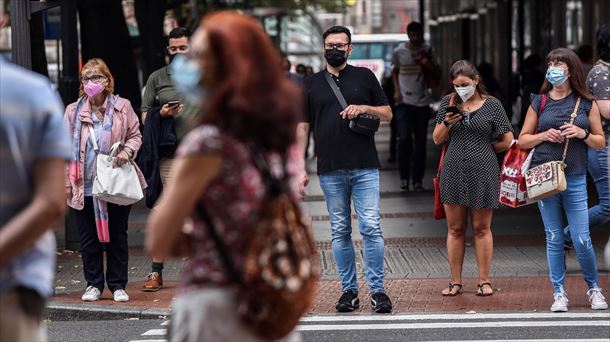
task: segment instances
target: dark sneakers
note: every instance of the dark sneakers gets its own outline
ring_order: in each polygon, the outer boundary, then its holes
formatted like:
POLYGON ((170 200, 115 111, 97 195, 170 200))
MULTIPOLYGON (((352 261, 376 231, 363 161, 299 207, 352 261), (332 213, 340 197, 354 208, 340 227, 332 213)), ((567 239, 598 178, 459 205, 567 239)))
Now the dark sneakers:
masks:
POLYGON ((339 312, 350 312, 354 310, 359 307, 359 301, 357 292, 350 290, 346 290, 342 295, 336 305, 336 310, 339 312))
POLYGON ((373 307, 373 310, 377 313, 391 313, 392 311, 392 304, 388 296, 384 293, 375 293, 371 295, 371 303, 373 307))

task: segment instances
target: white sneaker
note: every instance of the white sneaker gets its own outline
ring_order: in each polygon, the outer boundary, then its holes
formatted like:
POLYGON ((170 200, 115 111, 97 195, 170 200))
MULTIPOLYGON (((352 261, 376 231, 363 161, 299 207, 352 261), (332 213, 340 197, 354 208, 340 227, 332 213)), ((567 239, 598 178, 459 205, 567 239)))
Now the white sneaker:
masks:
POLYGON ((96 301, 100 299, 101 293, 99 289, 93 286, 88 286, 85 292, 82 296, 81 299, 84 301, 96 301))
POLYGON ((119 290, 114 291, 113 295, 114 301, 119 302, 125 302, 129 301, 129 297, 127 293, 123 289, 119 289, 119 290))
POLYGON ((554 296, 554 302, 552 305, 550 310, 553 312, 567 312, 568 310, 568 302, 569 302, 566 294, 564 293, 555 293, 554 296))
POLYGON ((608 304, 606 302, 604 297, 601 292, 602 292, 602 288, 592 288, 587 291, 587 295, 590 303, 591 303, 591 309, 596 310, 604 310, 608 308, 608 304))

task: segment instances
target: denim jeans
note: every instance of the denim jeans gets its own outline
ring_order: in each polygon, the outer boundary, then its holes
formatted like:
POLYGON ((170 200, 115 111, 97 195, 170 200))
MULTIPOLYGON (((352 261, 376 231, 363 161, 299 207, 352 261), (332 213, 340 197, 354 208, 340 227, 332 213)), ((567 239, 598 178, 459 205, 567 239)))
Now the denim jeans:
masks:
POLYGON ((606 146, 603 150, 599 151, 589 148, 588 155, 588 171, 595 183, 599 200, 599 204, 590 208, 589 209, 589 222, 591 228, 596 228, 610 221, 610 191, 609 184, 608 155, 609 146, 606 146))
MULTIPOLYGON (((608 145, 602 150, 598 151, 591 148, 588 149, 588 172, 595 183, 599 201, 599 203, 588 210, 589 222, 590 229, 598 228, 607 223, 610 222, 610 195, 608 161, 608 145)), ((571 239, 569 230, 569 226, 567 226, 564 231, 567 239, 571 239)))
POLYGON ((425 172, 427 134, 430 115, 430 108, 427 106, 415 106, 404 104, 399 104, 396 108, 397 129, 398 139, 398 157, 400 178, 408 184, 410 180, 412 184, 421 183, 425 172))
POLYGON ((565 242, 563 215, 565 213, 574 245, 585 280, 589 288, 598 288, 598 275, 593 247, 589 232, 589 220, 587 202, 586 175, 566 176, 567 184, 567 189, 563 192, 537 202, 545 226, 546 236, 547 258, 550 276, 554 289, 554 293, 565 293, 564 285, 566 272, 565 267, 564 242, 565 242))
POLYGON ((370 293, 384 292, 384 242, 380 226, 380 210, 379 169, 343 169, 329 172, 320 175, 320 185, 325 197, 330 220, 332 240, 332 248, 341 281, 343 291, 351 290, 358 291, 356 276, 355 254, 351 236, 352 231, 351 222, 351 201, 353 201, 359 224, 359 229, 363 239, 363 249, 365 268, 365 275, 370 288, 370 293))

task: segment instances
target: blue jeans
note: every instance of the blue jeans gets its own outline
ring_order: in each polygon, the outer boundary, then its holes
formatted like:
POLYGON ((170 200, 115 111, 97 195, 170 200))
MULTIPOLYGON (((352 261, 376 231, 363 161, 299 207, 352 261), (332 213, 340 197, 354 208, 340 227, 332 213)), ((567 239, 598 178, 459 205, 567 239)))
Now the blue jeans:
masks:
POLYGON ((610 221, 610 193, 609 184, 608 155, 609 148, 607 145, 603 150, 599 151, 589 148, 588 155, 588 171, 595 183, 598 194, 599 204, 590 208, 589 209, 589 222, 591 228, 595 228, 610 221))
POLYGON ((379 173, 378 169, 343 169, 329 172, 320 175, 320 185, 325 197, 330 220, 332 240, 332 248, 341 281, 343 291, 351 290, 358 291, 358 286, 356 278, 355 254, 351 236, 352 231, 351 222, 351 201, 353 200, 354 206, 359 222, 359 229, 363 239, 363 247, 366 279, 370 287, 370 294, 384 292, 384 242, 380 226, 380 204, 379 173))
MULTIPOLYGON (((588 172, 594 181, 598 195, 599 203, 593 207, 589 208, 588 213, 590 229, 596 228, 610 221, 610 197, 608 161, 608 145, 602 150, 598 151, 591 148, 588 149, 588 172)), ((568 240, 571 239, 569 230, 569 226, 567 226, 564 231, 568 240)))
POLYGON ((587 202, 586 175, 566 176, 567 184, 567 189, 563 192, 537 202, 545 226, 546 236, 547 258, 550 276, 554 289, 554 293, 565 293, 564 285, 565 279, 565 264, 564 245, 565 241, 563 216, 564 212, 568 221, 570 232, 582 271, 589 288, 598 288, 598 275, 593 247, 589 232, 589 220, 587 202))

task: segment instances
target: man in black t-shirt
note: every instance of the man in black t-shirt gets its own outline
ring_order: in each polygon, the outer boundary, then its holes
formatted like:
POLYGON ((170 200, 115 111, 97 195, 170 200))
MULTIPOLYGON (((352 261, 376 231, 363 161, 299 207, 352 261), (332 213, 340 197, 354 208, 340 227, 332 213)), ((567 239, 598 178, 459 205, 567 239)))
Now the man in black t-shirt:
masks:
MULTIPOLYGON (((384 313, 392 312, 392 303, 384 291, 384 242, 380 226, 379 162, 374 137, 355 133, 349 129, 349 121, 359 115, 365 113, 377 116, 384 121, 390 121, 392 114, 387 99, 374 74, 368 69, 347 65, 347 58, 352 51, 350 31, 344 27, 334 25, 323 34, 325 57, 328 63, 326 69, 307 78, 304 83, 305 122, 299 124, 297 135, 300 146, 305 151, 307 133, 311 125, 315 142, 320 182, 326 201, 330 220, 333 252, 341 280, 343 293, 335 307, 340 312, 352 311, 359 306, 354 249, 351 238, 351 201, 353 201, 363 241, 366 279, 370 287, 371 299, 374 311, 384 313), (326 78, 329 73, 349 105, 343 110, 326 78)), ((303 174, 303 186, 308 182, 307 175, 303 174)))

